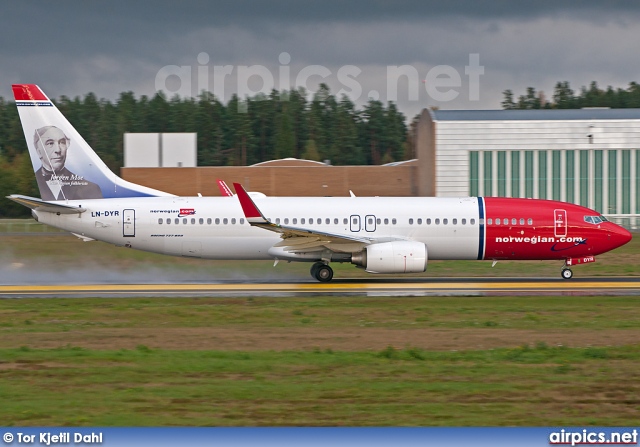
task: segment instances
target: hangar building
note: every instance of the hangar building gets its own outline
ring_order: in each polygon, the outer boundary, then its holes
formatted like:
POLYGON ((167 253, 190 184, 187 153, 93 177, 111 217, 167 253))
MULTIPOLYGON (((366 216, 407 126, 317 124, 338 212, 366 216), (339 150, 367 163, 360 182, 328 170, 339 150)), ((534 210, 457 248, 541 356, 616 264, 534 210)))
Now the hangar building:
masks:
POLYGON ((591 108, 570 110, 424 110, 417 127, 416 150, 418 160, 418 194, 448 197, 467 196, 497 196, 543 198, 566 201, 590 207, 608 215, 625 214, 638 214, 640 210, 640 109, 616 109, 591 108))

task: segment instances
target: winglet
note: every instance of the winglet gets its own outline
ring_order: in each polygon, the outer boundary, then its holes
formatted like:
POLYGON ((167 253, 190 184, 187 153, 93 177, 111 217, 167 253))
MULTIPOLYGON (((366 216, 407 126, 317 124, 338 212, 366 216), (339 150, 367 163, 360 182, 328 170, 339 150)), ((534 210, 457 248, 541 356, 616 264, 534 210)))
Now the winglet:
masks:
POLYGON ((247 220, 250 224, 270 224, 270 222, 268 221, 257 207, 249 195, 245 190, 241 184, 237 183, 233 183, 234 188, 238 197, 245 216, 247 220))
POLYGON ((219 179, 217 181, 218 187, 222 196, 232 197, 233 193, 232 192, 228 186, 223 180, 219 179))

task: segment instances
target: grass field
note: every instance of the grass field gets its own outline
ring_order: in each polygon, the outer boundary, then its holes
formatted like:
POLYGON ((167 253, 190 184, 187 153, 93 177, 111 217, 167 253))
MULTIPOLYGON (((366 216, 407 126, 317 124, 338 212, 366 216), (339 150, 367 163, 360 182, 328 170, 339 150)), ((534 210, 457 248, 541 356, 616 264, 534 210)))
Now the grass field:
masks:
POLYGON ((640 298, 634 297, 454 297, 368 298, 364 297, 258 298, 5 299, 0 301, 0 425, 31 425, 147 426, 169 425, 260 426, 264 425, 365 426, 621 425, 636 425, 640 417, 640 327, 640 298))
MULTIPOLYGON (((313 280, 309 273, 310 263, 280 263, 275 268, 271 261, 217 261, 167 256, 134 250, 99 242, 83 242, 71 235, 12 236, 0 235, 0 284, 64 282, 134 282, 145 283, 162 282, 231 280, 265 281, 313 280)), ((484 277, 543 277, 560 278, 561 261, 499 261, 493 269, 490 261, 429 261, 427 271, 421 274, 403 275, 403 277, 475 276, 484 277)), ((630 243, 614 251, 597 257, 597 262, 575 267, 573 271, 576 278, 599 276, 640 276, 640 237, 635 237, 630 243)), ((336 278, 377 278, 392 277, 396 275, 370 275, 350 264, 332 263, 336 278)))
MULTIPOLYGON (((640 417, 640 297, 460 297, 162 298, 2 299, 0 308, 0 425, 39 426, 155 426, 164 425, 265 426, 276 425, 353 426, 636 425, 640 417)), ((17 236, 1 235, 0 240, 0 283, 154 282, 236 280, 310 280, 307 264, 281 263, 274 269, 269 262, 228 262, 169 257, 125 249, 98 242, 85 243, 66 235, 17 236)), ((472 276, 559 277, 560 262, 500 262, 493 269, 490 262, 433 262, 423 276, 472 276)), ((574 271, 576 277, 608 275, 640 276, 640 244, 637 237, 628 245, 574 271)), ((337 265, 335 277, 372 277, 350 265, 337 265)))

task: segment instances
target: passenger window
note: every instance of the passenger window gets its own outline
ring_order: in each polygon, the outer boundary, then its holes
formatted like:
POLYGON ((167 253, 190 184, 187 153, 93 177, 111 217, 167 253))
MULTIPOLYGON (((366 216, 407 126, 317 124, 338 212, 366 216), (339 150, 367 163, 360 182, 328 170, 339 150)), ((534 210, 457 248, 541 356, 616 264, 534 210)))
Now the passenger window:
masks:
POLYGON ((524 218, 520 218, 519 223, 520 225, 524 225, 524 218))
POLYGON ((457 225, 457 220, 455 217, 452 221, 453 225, 457 225))
POLYGON ((396 218, 392 218, 392 224, 395 225, 396 225, 397 221, 396 218))
POLYGON ((466 225, 466 220, 464 217, 461 222, 463 224, 461 225, 466 225))
POLYGON ((163 219, 161 218, 159 218, 158 221, 159 224, 163 224, 163 219))
POLYGON ((493 224, 492 219, 493 218, 489 218, 487 219, 488 225, 492 225, 493 224))
POLYGON ((196 223, 196 219, 194 218, 191 219, 191 224, 195 224, 196 223))
POLYGON ((228 219, 226 218, 223 219, 223 224, 226 225, 228 224, 228 219))
POLYGON ((280 224, 280 218, 276 218, 276 224, 280 224))
POLYGON ((305 218, 301 218, 301 224, 303 224, 304 226, 305 222, 305 218))
POLYGON ((220 224, 220 219, 218 218, 215 219, 215 224, 218 225, 220 224))
POLYGON ((435 224, 438 225, 440 224, 440 219, 438 218, 435 219, 435 224))
POLYGON ((210 225, 212 224, 212 220, 211 218, 207 218, 207 224, 210 225))
POLYGON ((325 224, 328 225, 330 224, 330 219, 328 218, 325 219, 325 224))
POLYGON ((334 218, 334 224, 337 225, 339 224, 339 220, 338 218, 334 218))
POLYGON ((471 218, 473 219, 470 219, 470 225, 475 225, 475 219, 471 218))
POLYGON ((431 225, 432 221, 431 222, 431 218, 427 218, 426 221, 427 225, 431 225))
POLYGON ((284 218, 284 224, 288 224, 289 223, 289 219, 288 218, 284 218))
POLYGON ((413 218, 410 218, 408 222, 409 222, 409 225, 413 225, 413 218))
POLYGON ((528 225, 532 225, 533 223, 532 218, 528 218, 528 225))
POLYGON ((322 219, 321 218, 317 218, 316 223, 320 225, 322 223, 322 219))
MULTIPOLYGON (((501 219, 499 218, 495 220, 496 224, 496 225, 500 225, 501 223, 501 219)), ((489 224, 491 223, 489 218, 489 224)))
POLYGON ((297 218, 293 218, 292 220, 292 224, 297 224, 297 218))
POLYGON ((346 218, 343 219, 343 224, 346 225, 348 224, 348 219, 346 218))
POLYGON ((377 224, 380 225, 381 223, 381 219, 379 218, 377 218, 377 224))
POLYGON ((509 220, 508 218, 504 218, 503 221, 504 225, 508 225, 509 224, 509 220))
POLYGON ((387 218, 384 219, 384 224, 387 225, 389 224, 389 219, 387 218))
POLYGON ((244 218, 240 218, 239 222, 242 226, 244 223, 244 218))
POLYGON ((199 223, 201 226, 204 222, 204 219, 202 218, 199 219, 199 223))
POLYGON ((179 218, 175 218, 174 222, 176 225, 179 224, 179 218))
POLYGON ((516 218, 512 218, 511 223, 514 227, 517 223, 517 219, 516 218))
POLYGON ((166 221, 167 224, 171 224, 171 219, 169 218, 167 218, 166 221))
POLYGON ((448 220, 449 219, 445 218, 443 220, 443 225, 447 225, 448 224, 448 220))
POLYGON ((231 224, 235 225, 236 223, 236 219, 234 218, 231 219, 231 224))
POLYGON ((422 219, 420 218, 417 219, 417 224, 420 225, 422 224, 422 219))

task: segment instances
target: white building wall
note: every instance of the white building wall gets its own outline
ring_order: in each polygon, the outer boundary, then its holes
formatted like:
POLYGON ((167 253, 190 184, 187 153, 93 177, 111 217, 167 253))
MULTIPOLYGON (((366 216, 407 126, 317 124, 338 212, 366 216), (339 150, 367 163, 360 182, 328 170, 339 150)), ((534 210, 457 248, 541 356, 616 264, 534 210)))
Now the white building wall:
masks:
MULTIPOLYGON (((589 119, 587 120, 489 120, 485 121, 465 120, 456 121, 444 120, 435 122, 436 136, 436 195, 442 197, 469 196, 469 151, 536 151, 534 161, 538 151, 565 150, 576 150, 576 165, 580 164, 578 152, 582 150, 633 149, 640 149, 640 119, 600 120, 589 119)), ((549 194, 551 163, 551 158, 549 153, 547 173, 549 194)), ((562 184, 563 197, 567 193, 564 178, 562 184)), ((579 198, 579 188, 576 180, 576 198, 579 198)), ((510 157, 508 157, 507 172, 510 172, 510 157)), ((520 155, 522 166, 524 161, 524 153, 520 155)), ((537 192, 538 182, 533 182, 537 192)), ((482 168, 479 177, 484 177, 482 168)), ((494 159, 494 171, 497 166, 494 159)), ((539 169, 533 169, 537 175, 539 169)), ((509 183, 506 190, 510 190, 509 183)), ((525 187, 522 183, 521 190, 525 187)))
POLYGON ((160 167, 159 137, 159 133, 124 133, 124 167, 160 167))
POLYGON ((162 133, 162 167, 197 167, 197 133, 162 133))
POLYGON ((124 167, 197 167, 197 133, 124 133, 124 167))

